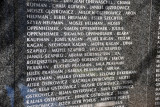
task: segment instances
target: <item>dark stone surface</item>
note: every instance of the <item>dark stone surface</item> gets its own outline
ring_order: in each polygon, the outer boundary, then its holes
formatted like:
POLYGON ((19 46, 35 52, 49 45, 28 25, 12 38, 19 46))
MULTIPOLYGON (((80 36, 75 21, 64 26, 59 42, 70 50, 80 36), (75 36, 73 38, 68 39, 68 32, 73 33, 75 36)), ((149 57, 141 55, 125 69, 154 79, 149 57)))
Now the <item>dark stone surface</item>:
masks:
MULTIPOLYGON (((154 98, 155 82, 154 78, 156 51, 157 51, 156 47, 156 43, 158 24, 158 13, 160 8, 159 4, 160 4, 158 0, 153 0, 153 7, 151 8, 151 0, 130 0, 134 3, 131 6, 133 10, 137 12, 137 15, 132 17, 126 17, 123 23, 126 30, 132 33, 133 41, 134 45, 126 48, 122 51, 127 59, 126 62, 129 65, 126 65, 127 68, 136 70, 140 73, 131 76, 134 83, 135 88, 130 90, 129 90, 131 98, 128 102, 129 107, 154 107, 154 98)), ((23 97, 18 86, 20 84, 25 84, 26 71, 26 67, 25 63, 26 61, 25 57, 26 53, 25 43, 26 29, 26 25, 25 0, 18 0, 13 2, 12 0, 5 0, 7 1, 2 0, 0 3, 0 34, 0 77, 1 75, 0 82, 0 107, 12 107, 12 98, 7 94, 7 90, 6 86, 10 87, 15 90, 14 93, 14 107, 23 107, 23 97)), ((104 10, 99 10, 102 11, 104 10)))

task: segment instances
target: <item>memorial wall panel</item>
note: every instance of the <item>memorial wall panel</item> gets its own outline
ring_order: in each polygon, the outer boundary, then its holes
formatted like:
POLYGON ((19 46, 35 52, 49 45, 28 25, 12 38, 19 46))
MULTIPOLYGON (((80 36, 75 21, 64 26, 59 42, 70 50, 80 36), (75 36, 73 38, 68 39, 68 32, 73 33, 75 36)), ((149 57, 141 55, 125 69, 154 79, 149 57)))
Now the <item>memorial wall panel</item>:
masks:
MULTIPOLYGON (((2 64, 0 66, 3 78, 0 78, 2 86, 2 97, 5 97, 6 101, 2 98, 2 107, 5 107, 7 101, 9 106, 14 107, 160 107, 159 98, 160 94, 159 83, 159 66, 159 21, 159 1, 153 0, 80 0, 17 0, 6 6, 11 6, 10 8, 6 7, 4 10, 6 15, 5 20, 8 27, 4 35, 0 37, 1 57, 2 64), (4 60, 2 59, 5 57, 10 59, 4 60), (9 34, 9 40, 7 37, 9 34)), ((5 27, 4 23, 1 28, 5 27)))

